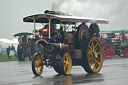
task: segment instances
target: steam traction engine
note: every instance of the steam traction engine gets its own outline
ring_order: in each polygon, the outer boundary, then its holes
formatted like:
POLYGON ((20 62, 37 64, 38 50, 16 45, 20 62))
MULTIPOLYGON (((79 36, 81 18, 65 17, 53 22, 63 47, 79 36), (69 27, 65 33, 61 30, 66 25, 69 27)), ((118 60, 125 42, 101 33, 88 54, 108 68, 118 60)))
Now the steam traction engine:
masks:
POLYGON ((100 34, 102 37, 100 39, 104 49, 104 59, 105 57, 109 59, 116 55, 120 56, 121 57, 128 57, 128 45, 127 40, 128 42, 127 38, 126 33, 127 35, 127 32, 121 31, 113 31, 109 32, 101 32, 100 34))
POLYGON ((51 67, 52 66, 57 73, 67 75, 71 73, 72 66, 80 65, 81 66, 85 69, 86 72, 91 73, 95 73, 99 72, 102 66, 103 62, 103 51, 102 46, 98 38, 94 37, 90 37, 91 34, 90 31, 85 23, 102 23, 107 24, 108 22, 108 21, 104 19, 100 20, 95 20, 91 18, 79 17, 69 16, 62 13, 60 12, 48 11, 44 13, 46 14, 38 14, 29 16, 24 18, 23 21, 26 22, 34 22, 34 26, 34 28, 36 24, 35 23, 41 23, 44 27, 38 31, 41 37, 40 39, 36 41, 36 44, 39 44, 44 47, 42 53, 35 53, 32 60, 32 69, 33 73, 37 76, 41 75, 43 71, 43 66, 51 67))
POLYGON ((14 34, 14 37, 17 37, 18 35, 18 41, 19 43, 17 49, 17 53, 19 61, 21 61, 25 59, 25 57, 29 56, 29 60, 33 59, 32 58, 33 53, 34 55, 33 51, 35 50, 32 49, 34 44, 35 44, 33 40, 31 39, 32 40, 28 39, 29 37, 30 36, 34 34, 27 32, 21 32, 19 33, 14 34))
POLYGON ((120 34, 121 34, 120 39, 122 39, 122 41, 120 47, 121 48, 120 55, 122 57, 128 57, 128 30, 122 30, 120 34))
POLYGON ((111 58, 115 55, 115 49, 114 45, 119 46, 119 42, 117 45, 117 43, 114 38, 114 43, 112 38, 114 37, 114 33, 110 32, 100 32, 100 34, 102 37, 100 39, 101 42, 103 47, 104 53, 104 60, 106 58, 110 59, 111 58))

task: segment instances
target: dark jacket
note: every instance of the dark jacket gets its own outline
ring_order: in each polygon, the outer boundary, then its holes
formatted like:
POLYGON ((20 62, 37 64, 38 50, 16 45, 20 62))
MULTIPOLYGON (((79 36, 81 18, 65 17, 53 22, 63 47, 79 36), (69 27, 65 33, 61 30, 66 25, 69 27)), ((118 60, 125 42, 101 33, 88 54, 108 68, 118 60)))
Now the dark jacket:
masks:
POLYGON ((95 23, 92 23, 89 28, 91 31, 92 36, 95 32, 96 34, 95 38, 96 37, 100 37, 99 31, 100 32, 99 26, 95 23))
POLYGON ((7 54, 9 54, 11 49, 9 48, 7 48, 7 54))

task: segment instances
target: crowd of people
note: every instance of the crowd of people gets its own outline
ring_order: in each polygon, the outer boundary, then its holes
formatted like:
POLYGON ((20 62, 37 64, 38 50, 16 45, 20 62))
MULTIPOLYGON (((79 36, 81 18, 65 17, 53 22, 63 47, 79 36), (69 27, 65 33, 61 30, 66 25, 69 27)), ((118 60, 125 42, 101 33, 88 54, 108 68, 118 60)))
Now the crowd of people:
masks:
POLYGON ((7 48, 7 53, 8 59, 11 59, 13 55, 14 56, 15 56, 16 59, 16 55, 15 46, 14 48, 13 43, 10 47, 10 44, 7 48))

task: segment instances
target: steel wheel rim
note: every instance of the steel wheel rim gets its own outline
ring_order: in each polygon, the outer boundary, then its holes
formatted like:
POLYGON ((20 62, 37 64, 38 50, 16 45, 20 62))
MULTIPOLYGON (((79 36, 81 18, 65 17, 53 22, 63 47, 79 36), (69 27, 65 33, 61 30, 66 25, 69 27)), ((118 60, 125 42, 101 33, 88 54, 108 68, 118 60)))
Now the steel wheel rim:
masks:
POLYGON ((41 55, 37 55, 35 59, 35 69, 37 74, 40 75, 41 75, 43 71, 43 67, 42 62, 43 64, 43 58, 42 60, 41 55))
POLYGON ((104 54, 106 58, 112 58, 115 54, 115 50, 113 46, 111 45, 106 45, 104 48, 104 54))
POLYGON ((88 56, 89 63, 90 67, 93 71, 93 72, 97 72, 101 69, 103 62, 103 50, 101 45, 98 39, 96 38, 92 39, 92 40, 89 45, 88 56))
POLYGON ((64 57, 64 67, 63 67, 66 74, 70 74, 71 72, 72 66, 72 62, 71 57, 69 53, 66 53, 64 57))

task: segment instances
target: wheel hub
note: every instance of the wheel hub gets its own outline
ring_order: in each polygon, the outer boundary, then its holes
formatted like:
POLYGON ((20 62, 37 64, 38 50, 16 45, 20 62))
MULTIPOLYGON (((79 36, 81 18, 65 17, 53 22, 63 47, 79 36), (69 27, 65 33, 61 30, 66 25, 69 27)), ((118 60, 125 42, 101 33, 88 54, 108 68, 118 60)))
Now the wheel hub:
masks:
POLYGON ((39 62, 36 62, 35 65, 37 67, 39 67, 39 62))
POLYGON ((94 50, 94 52, 92 52, 93 58, 98 58, 97 54, 94 50))

